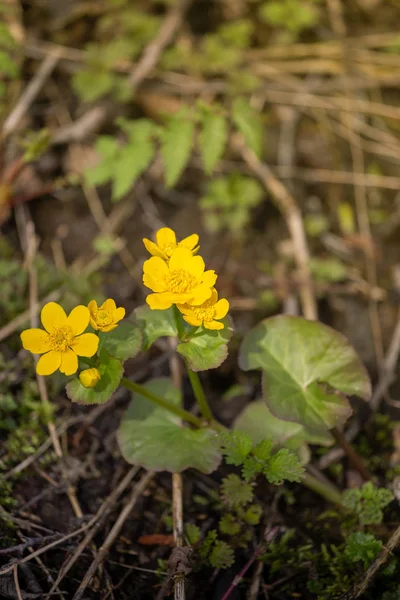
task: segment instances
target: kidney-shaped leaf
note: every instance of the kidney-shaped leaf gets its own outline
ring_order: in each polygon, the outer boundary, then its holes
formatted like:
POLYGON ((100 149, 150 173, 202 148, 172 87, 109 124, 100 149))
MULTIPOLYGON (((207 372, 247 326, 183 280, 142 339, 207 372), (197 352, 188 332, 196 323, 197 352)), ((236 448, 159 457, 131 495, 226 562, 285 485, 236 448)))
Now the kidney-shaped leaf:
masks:
MULTIPOLYGON (((210 429, 193 430, 182 426, 178 417, 166 410, 154 406, 146 399, 139 394, 133 394, 133 399, 122 419, 118 434, 118 440, 122 455, 129 463, 139 465, 150 470, 160 471, 179 472, 192 467, 204 473, 210 473, 217 468, 221 459, 218 440, 216 432, 210 429)), ((162 396, 170 402, 176 404, 181 404, 181 395, 169 379, 161 378, 148 382, 145 387, 155 394, 162 396)))
POLYGON ((271 413, 280 419, 300 423, 311 432, 317 433, 325 431, 343 423, 351 415, 351 408, 344 394, 358 396, 367 400, 371 391, 368 375, 357 354, 342 335, 325 325, 298 317, 280 316, 264 320, 246 335, 240 351, 239 364, 244 370, 263 369, 264 396, 271 413))
POLYGON ((219 367, 226 358, 228 354, 227 343, 232 335, 232 326, 229 317, 223 320, 225 326, 223 330, 213 331, 202 328, 192 337, 185 341, 181 342, 177 347, 177 351, 187 359, 189 367, 194 371, 203 371, 219 367))
POLYGON ((142 335, 138 325, 129 319, 124 319, 115 329, 110 332, 102 333, 99 334, 101 347, 105 349, 110 355, 123 361, 136 356, 141 349, 142 343, 142 335))
POLYGON ((97 367, 101 375, 99 383, 93 388, 87 388, 82 385, 79 378, 75 378, 68 383, 66 387, 67 396, 74 402, 82 404, 103 404, 109 400, 118 387, 123 374, 123 366, 119 360, 111 356, 103 350, 100 355, 101 360, 101 364, 97 367))
POLYGON ((134 312, 135 318, 142 331, 143 337, 143 350, 147 350, 155 341, 161 337, 176 337, 178 333, 173 307, 166 310, 152 310, 148 305, 144 305, 137 308, 134 312))

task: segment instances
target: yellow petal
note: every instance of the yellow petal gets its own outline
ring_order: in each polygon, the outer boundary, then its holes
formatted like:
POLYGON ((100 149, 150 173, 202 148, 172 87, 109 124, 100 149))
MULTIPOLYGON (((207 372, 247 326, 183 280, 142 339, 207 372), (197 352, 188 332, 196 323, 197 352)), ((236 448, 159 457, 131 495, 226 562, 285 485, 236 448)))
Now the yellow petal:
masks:
POLYGON ((202 304, 211 297, 212 292, 210 288, 204 285, 200 285, 191 291, 191 298, 188 304, 198 306, 202 304))
POLYGON ((218 293, 216 289, 214 288, 212 288, 212 293, 210 298, 210 302, 213 304, 216 304, 218 300, 218 293))
POLYGON ((214 270, 207 270, 203 275, 201 279, 203 285, 212 288, 215 284, 218 276, 216 274, 214 270))
POLYGON ((78 358, 74 351, 70 349, 66 350, 68 351, 62 353, 61 359, 60 372, 68 376, 74 374, 78 369, 78 358))
POLYGON ((168 276, 169 272, 168 266, 167 266, 166 262, 159 257, 152 257, 145 261, 143 267, 143 273, 150 275, 155 278, 161 280, 168 276))
POLYGON ((120 307, 116 309, 113 316, 114 322, 117 323, 124 318, 126 313, 125 308, 121 307, 120 307))
POLYGON ((72 347, 74 351, 78 356, 91 357, 96 353, 98 348, 99 342, 99 337, 92 333, 84 333, 74 339, 72 347))
POLYGON ((110 324, 112 325, 105 326, 98 328, 100 331, 105 332, 109 332, 117 328, 118 325, 116 324, 110 324))
POLYGON ((61 353, 56 351, 51 351, 46 354, 43 354, 38 361, 36 368, 36 371, 39 375, 46 376, 53 374, 61 365, 61 353))
POLYGON ((88 308, 91 314, 95 313, 98 309, 98 306, 96 301, 95 300, 91 300, 88 305, 88 308))
POLYGON ((116 304, 114 300, 110 298, 104 301, 100 308, 100 310, 105 310, 111 312, 115 311, 116 309, 116 304))
POLYGON ((169 259, 168 258, 166 254, 153 242, 147 238, 143 238, 143 242, 147 250, 151 255, 159 257, 165 260, 169 259))
POLYGON ((193 234, 180 241, 178 246, 182 246, 188 248, 192 251, 198 243, 199 241, 199 237, 197 234, 193 234))
POLYGON ((95 387, 100 380, 101 376, 99 370, 95 368, 91 368, 83 371, 79 374, 79 378, 82 385, 87 388, 91 388, 95 387))
POLYGON ((205 269, 205 264, 203 258, 200 256, 193 256, 193 254, 191 258, 186 264, 186 270, 188 271, 199 280, 201 279, 205 269))
POLYGON ((169 270, 175 270, 182 269, 187 270, 188 265, 190 265, 193 258, 192 252, 187 248, 182 247, 178 247, 173 250, 169 263, 169 270))
POLYGON ((67 319, 67 323, 72 329, 75 335, 80 335, 86 329, 89 324, 90 318, 90 312, 87 306, 81 305, 77 305, 70 313, 67 319))
POLYGON ((151 275, 147 274, 143 274, 143 281, 144 285, 152 290, 152 291, 157 292, 162 292, 166 291, 167 286, 164 280, 161 280, 156 278, 151 275))
POLYGON ((21 333, 21 337, 23 348, 35 354, 42 354, 49 351, 51 349, 50 338, 49 334, 45 331, 41 329, 32 328, 24 331, 21 333))
POLYGON ((229 308, 229 304, 228 300, 223 298, 218 301, 215 306, 215 313, 214 318, 217 319, 221 319, 225 317, 228 312, 229 308))
POLYGON ((172 300, 174 295, 169 292, 164 292, 162 293, 149 294, 146 298, 146 301, 150 308, 154 310, 161 310, 170 308, 173 304, 172 300))
POLYGON ((186 316, 187 315, 183 316, 183 319, 189 324, 196 327, 200 326, 202 323, 203 322, 199 319, 194 318, 196 317, 186 316))
POLYGON ((97 331, 98 329, 99 331, 99 329, 96 322, 95 321, 91 316, 90 320, 90 324, 93 329, 97 331))
POLYGON ((224 329, 224 324, 220 322, 214 320, 212 321, 204 321, 204 323, 203 324, 206 329, 213 330, 219 330, 224 329))
POLYGON ((176 237, 175 233, 172 229, 164 227, 157 231, 156 236, 157 245, 162 248, 167 245, 172 244, 176 244, 176 237))
POLYGON ((67 325, 67 316, 63 308, 58 304, 54 302, 49 302, 42 308, 41 315, 41 320, 43 325, 46 330, 50 333, 55 329, 67 325))
POLYGON ((189 315, 193 312, 192 311, 191 307, 185 304, 177 304, 177 307, 182 314, 185 315, 189 315))

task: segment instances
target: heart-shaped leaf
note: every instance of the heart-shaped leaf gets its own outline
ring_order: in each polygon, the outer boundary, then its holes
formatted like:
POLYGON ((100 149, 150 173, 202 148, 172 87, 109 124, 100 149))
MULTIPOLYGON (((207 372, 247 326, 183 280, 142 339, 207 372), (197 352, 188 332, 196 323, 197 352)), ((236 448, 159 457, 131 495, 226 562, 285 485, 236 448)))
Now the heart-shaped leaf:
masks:
POLYGON ((302 424, 309 432, 322 433, 345 422, 351 413, 351 408, 344 394, 358 396, 367 400, 371 392, 369 377, 356 352, 342 335, 325 325, 298 317, 279 316, 266 319, 249 332, 243 341, 240 352, 239 363, 244 370, 255 369, 263 369, 264 397, 271 412, 277 418, 302 424))
POLYGON ((223 330, 213 331, 208 330, 202 327, 195 335, 186 341, 182 341, 177 347, 177 351, 187 359, 190 368, 194 371, 203 371, 219 367, 226 358, 228 354, 227 343, 231 337, 233 331, 229 316, 222 320, 225 326, 223 330))
POLYGON ((123 361, 136 356, 141 349, 142 343, 142 334, 137 324, 128 318, 119 323, 117 328, 109 332, 99 334, 100 340, 100 347, 105 349, 110 355, 123 361))
POLYGON ((75 378, 68 383, 66 387, 67 396, 74 402, 82 404, 103 404, 107 402, 118 387, 123 374, 123 366, 119 360, 111 356, 104 350, 100 353, 100 363, 97 367, 101 375, 99 383, 93 388, 85 388, 81 383, 79 378, 75 378))
POLYGON ((137 308, 134 312, 135 318, 143 334, 143 350, 147 350, 155 341, 161 337, 176 337, 178 334, 173 307, 165 310, 152 310, 148 305, 144 305, 137 308))
MULTIPOLYGON (((139 465, 150 470, 160 471, 179 472, 189 468, 196 468, 204 473, 210 473, 217 468, 221 460, 218 439, 216 432, 210 429, 193 430, 182 426, 179 418, 168 411, 154 406, 146 399, 139 394, 133 394, 133 399, 122 419, 118 434, 118 440, 122 455, 129 463, 139 465)), ((176 404, 182 404, 181 394, 166 377, 149 381, 145 387, 155 394, 162 396, 170 402, 176 404)))

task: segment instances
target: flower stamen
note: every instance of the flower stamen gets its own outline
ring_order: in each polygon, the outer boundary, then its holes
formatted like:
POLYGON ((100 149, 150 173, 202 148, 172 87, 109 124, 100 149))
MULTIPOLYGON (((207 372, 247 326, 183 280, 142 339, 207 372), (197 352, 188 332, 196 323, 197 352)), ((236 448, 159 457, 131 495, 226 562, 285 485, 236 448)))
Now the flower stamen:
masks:
POLYGON ((61 352, 65 352, 73 343, 75 335, 73 329, 69 326, 64 326, 55 329, 50 335, 49 342, 52 350, 61 352))

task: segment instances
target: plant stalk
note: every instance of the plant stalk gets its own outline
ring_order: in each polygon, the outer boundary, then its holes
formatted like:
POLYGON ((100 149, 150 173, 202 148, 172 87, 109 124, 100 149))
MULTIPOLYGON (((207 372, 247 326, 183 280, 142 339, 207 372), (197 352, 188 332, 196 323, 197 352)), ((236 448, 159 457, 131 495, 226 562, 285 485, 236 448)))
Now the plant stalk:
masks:
POLYGON ((186 361, 185 362, 188 375, 193 391, 195 397, 200 409, 203 416, 209 422, 213 421, 213 415, 205 395, 203 387, 198 374, 190 369, 186 361))
POLYGON ((176 415, 182 419, 190 423, 199 428, 203 428, 203 423, 201 419, 197 417, 188 411, 170 402, 162 397, 155 394, 150 391, 143 386, 132 381, 126 378, 122 378, 120 384, 130 390, 141 395, 160 407, 165 409, 176 415))
MULTIPOLYGON (((204 390, 199 377, 197 373, 191 370, 186 360, 185 361, 185 365, 195 398, 199 406, 201 412, 203 416, 208 422, 212 422, 214 420, 213 415, 205 395, 204 390)), ((182 317, 175 304, 174 307, 174 313, 176 326, 178 331, 178 335, 180 340, 184 339, 185 333, 182 322, 182 317)))
POLYGON ((342 495, 339 490, 334 485, 328 484, 318 479, 306 471, 302 476, 301 483, 327 500, 333 503, 343 507, 342 495))
POLYGON ((354 448, 345 438, 341 431, 336 428, 332 428, 331 432, 336 441, 346 454, 350 462, 354 468, 358 471, 365 481, 369 481, 373 479, 372 475, 369 472, 364 463, 362 458, 354 448))

